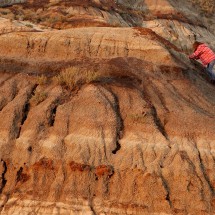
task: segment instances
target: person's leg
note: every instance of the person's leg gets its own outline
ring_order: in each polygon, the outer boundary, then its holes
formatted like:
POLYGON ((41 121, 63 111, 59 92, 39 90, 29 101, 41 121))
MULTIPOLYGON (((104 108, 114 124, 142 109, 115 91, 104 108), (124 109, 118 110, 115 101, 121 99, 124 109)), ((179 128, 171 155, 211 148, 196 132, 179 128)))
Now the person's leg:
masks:
POLYGON ((208 64, 206 70, 212 80, 215 80, 215 71, 213 71, 213 68, 215 64, 215 60, 212 61, 212 62, 208 64))

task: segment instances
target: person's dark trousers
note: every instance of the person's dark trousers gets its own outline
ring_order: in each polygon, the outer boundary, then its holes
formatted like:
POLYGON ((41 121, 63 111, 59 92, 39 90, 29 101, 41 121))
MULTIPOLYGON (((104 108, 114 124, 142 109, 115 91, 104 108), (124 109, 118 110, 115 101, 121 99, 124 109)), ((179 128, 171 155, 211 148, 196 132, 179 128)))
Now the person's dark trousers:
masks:
POLYGON ((208 64, 206 70, 208 74, 212 80, 215 80, 215 67, 213 70, 213 68, 215 64, 215 60, 214 60, 208 64))

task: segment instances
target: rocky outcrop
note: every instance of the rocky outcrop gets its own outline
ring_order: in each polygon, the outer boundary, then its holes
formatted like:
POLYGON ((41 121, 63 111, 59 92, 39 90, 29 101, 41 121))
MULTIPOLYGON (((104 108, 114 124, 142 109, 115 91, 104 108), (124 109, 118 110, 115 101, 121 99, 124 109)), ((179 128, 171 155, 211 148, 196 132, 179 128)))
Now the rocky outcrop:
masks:
MULTIPOLYGON (((133 57, 144 60, 148 62, 152 62, 156 65, 163 64, 169 66, 175 66, 181 64, 175 62, 170 52, 163 46, 162 41, 158 41, 155 34, 152 31, 127 28, 88 28, 88 31, 84 28, 72 29, 74 30, 61 31, 54 33, 50 32, 34 33, 13 33, 2 35, 0 38, 0 46, 3 48, 0 54, 2 61, 1 66, 5 67, 3 60, 7 63, 8 60, 16 59, 18 57, 19 60, 29 64, 48 63, 52 64, 58 62, 68 63, 72 61, 76 61, 87 58, 92 59, 110 59, 118 57, 133 57), (5 41, 12 40, 14 41, 9 44, 5 41), (36 57, 37 61, 34 61, 36 57)), ((172 46, 172 50, 177 49, 176 47, 172 46)))
MULTIPOLYGON (((121 81, 116 77, 106 83, 98 82, 83 86, 77 93, 66 98, 61 87, 55 85, 41 86, 36 87, 31 76, 6 74, 1 76, 1 87, 4 97, 9 99, 2 104, 1 119, 2 197, 2 214, 13 214, 17 210, 30 212, 35 210, 42 214, 47 213, 83 213, 96 214, 105 213, 109 214, 114 213, 120 214, 185 213, 197 214, 201 211, 207 214, 213 213, 213 174, 214 110, 210 105, 215 102, 213 96, 213 87, 205 82, 199 76, 190 72, 186 75, 179 70, 174 73, 165 73, 157 71, 156 75, 143 68, 141 73, 142 87, 135 85, 135 81, 127 80, 121 81), (29 99, 34 96, 34 90, 47 92, 47 99, 35 106, 29 106, 29 99), (13 91, 4 90, 8 85, 12 87, 13 91), (203 126, 206 120, 208 127, 203 126)), ((135 64, 140 69, 143 62, 129 58, 129 63, 125 66, 128 70, 135 69, 135 64)), ((119 65, 127 64, 122 59, 119 65)), ((108 65, 117 66, 112 61, 108 65)))
MULTIPOLYGON (((191 45, 195 38, 201 35, 212 45, 215 35, 202 26, 174 19, 166 19, 160 17, 159 19, 147 20, 142 19, 140 27, 83 27, 60 30, 46 29, 24 26, 23 21, 10 22, 1 19, 0 34, 0 147, 0 196, 1 214, 173 214, 215 214, 214 197, 215 182, 214 178, 215 108, 214 87, 207 79, 201 68, 188 60, 187 55, 191 50, 191 45), (87 70, 97 74, 86 81, 77 81, 77 86, 72 89, 57 82, 55 77, 66 68, 77 68, 77 79, 87 70), (39 81, 41 77, 47 77, 46 82, 39 81)), ((103 1, 86 1, 96 12, 100 6, 107 13, 116 13, 120 8, 132 12, 146 10, 146 3, 153 13, 174 14, 177 9, 171 1, 159 1, 155 8, 156 1, 103 1)), ((81 12, 88 11, 78 2, 67 10, 79 6, 81 12)), ((22 7, 27 7, 36 2, 32 1, 22 7)), ((123 20, 129 26, 131 22, 123 20)), ((140 24, 137 18, 136 24, 140 24)))

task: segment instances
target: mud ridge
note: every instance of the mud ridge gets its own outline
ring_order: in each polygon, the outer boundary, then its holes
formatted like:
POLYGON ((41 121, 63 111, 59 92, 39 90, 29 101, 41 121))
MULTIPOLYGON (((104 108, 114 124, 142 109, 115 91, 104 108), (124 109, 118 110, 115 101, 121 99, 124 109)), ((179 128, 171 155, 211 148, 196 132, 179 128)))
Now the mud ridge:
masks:
POLYGON ((213 187, 208 176, 205 171, 205 167, 203 163, 203 161, 199 150, 196 146, 196 148, 198 152, 198 156, 200 164, 200 167, 204 177, 209 187, 212 194, 213 195, 215 195, 215 192, 213 187))

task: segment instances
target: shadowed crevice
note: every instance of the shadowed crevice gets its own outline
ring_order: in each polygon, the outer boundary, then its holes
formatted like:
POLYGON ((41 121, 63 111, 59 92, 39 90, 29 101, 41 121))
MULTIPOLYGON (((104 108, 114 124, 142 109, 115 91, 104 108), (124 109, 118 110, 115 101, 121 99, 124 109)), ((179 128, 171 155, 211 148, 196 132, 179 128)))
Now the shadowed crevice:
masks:
POLYGON ((16 138, 19 138, 20 137, 21 129, 27 119, 29 111, 30 111, 30 100, 32 97, 33 95, 34 97, 34 92, 38 85, 39 84, 35 84, 31 90, 31 91, 30 95, 29 95, 27 100, 23 108, 22 114, 22 118, 21 119, 19 129, 17 133, 16 138))
POLYGON ((21 121, 21 127, 23 125, 27 118, 28 113, 30 109, 30 104, 28 103, 26 103, 23 110, 23 117, 21 121))
POLYGON ((94 215, 96 215, 96 213, 92 203, 89 205, 91 210, 93 214, 94 215))
POLYGON ((110 93, 113 98, 114 101, 111 101, 106 94, 102 91, 100 87, 98 87, 98 89, 101 94, 107 101, 110 105, 112 109, 115 114, 116 118, 116 143, 115 147, 112 151, 113 154, 116 154, 121 148, 121 144, 120 146, 119 140, 122 139, 123 134, 124 130, 124 123, 121 114, 120 109, 119 100, 117 96, 112 90, 110 87, 106 87, 102 86, 102 88, 103 88, 110 93))
POLYGON ((196 145, 196 147, 197 149, 199 161, 200 163, 200 167, 203 174, 204 178, 206 181, 210 189, 210 190, 214 196, 215 192, 213 186, 211 183, 209 178, 205 170, 205 166, 204 166, 203 162, 199 149, 197 147, 196 145))
POLYGON ((170 206, 171 209, 172 207, 172 202, 170 198, 170 190, 168 185, 166 181, 162 175, 159 177, 161 177, 162 183, 167 193, 165 198, 166 200, 166 202, 167 200, 170 206))
POLYGON ((113 109, 115 111, 117 120, 116 135, 116 148, 113 150, 112 151, 113 154, 117 154, 117 153, 121 148, 121 144, 120 146, 119 140, 122 139, 123 134, 124 130, 124 124, 121 114, 120 110, 119 99, 115 93, 110 89, 107 90, 112 94, 114 98, 113 109))
POLYGON ((2 183, 1 181, 0 194, 1 194, 3 190, 6 185, 7 181, 5 177, 5 175, 7 171, 7 165, 5 161, 1 159, 1 161, 3 165, 3 169, 4 169, 1 175, 2 183))
POLYGON ((116 94, 114 94, 112 90, 109 90, 112 94, 114 98, 114 110, 116 114, 117 118, 117 122, 116 135, 117 135, 116 138, 116 147, 112 152, 113 154, 117 154, 117 153, 121 148, 121 144, 120 146, 119 140, 122 138, 124 130, 124 124, 121 114, 120 110, 119 99, 116 94))
POLYGON ((21 180, 21 176, 23 171, 23 167, 19 167, 21 168, 17 171, 16 178, 16 183, 20 181, 21 180))
POLYGON ((157 114, 156 108, 153 106, 151 107, 152 111, 152 116, 153 114, 154 121, 157 127, 160 132, 166 139, 167 140, 169 140, 168 134, 166 132, 164 127, 159 118, 157 114))
POLYGON ((116 148, 111 152, 114 154, 116 154, 121 148, 121 146, 118 140, 116 143, 116 148))
POLYGON ((49 121, 49 126, 54 126, 55 120, 57 109, 58 106, 57 105, 52 109, 51 110, 51 115, 49 121))

